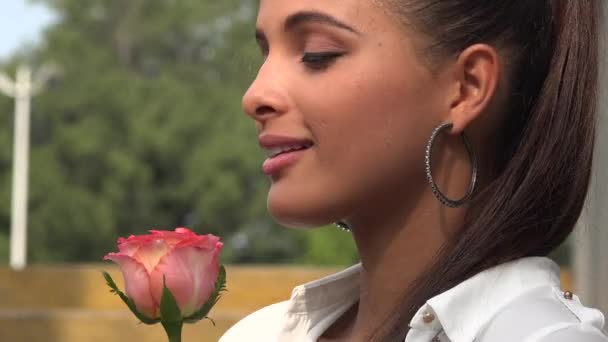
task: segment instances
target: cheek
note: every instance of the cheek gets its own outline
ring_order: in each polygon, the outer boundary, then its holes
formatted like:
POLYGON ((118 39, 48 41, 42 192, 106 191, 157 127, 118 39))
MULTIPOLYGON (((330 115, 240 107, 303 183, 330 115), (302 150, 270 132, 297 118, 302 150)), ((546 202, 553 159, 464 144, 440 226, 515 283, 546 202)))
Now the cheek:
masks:
POLYGON ((397 172, 405 172, 416 169, 412 163, 422 162, 424 147, 437 116, 433 115, 432 102, 426 80, 417 75, 407 76, 396 75, 391 69, 370 69, 347 75, 333 84, 340 85, 341 90, 317 89, 319 98, 315 101, 306 101, 308 108, 302 110, 306 113, 317 113, 306 116, 308 123, 319 142, 319 157, 321 162, 337 168, 349 167, 351 171, 356 169, 361 177, 367 177, 371 174, 381 177, 397 172))
POLYGON ((273 183, 268 199, 269 212, 280 222, 289 226, 313 226, 326 224, 368 207, 370 198, 378 199, 388 196, 402 196, 426 185, 424 171, 424 148, 439 114, 434 112, 432 82, 416 71, 407 72, 408 68, 401 63, 393 66, 357 63, 366 67, 332 71, 325 75, 302 78, 290 82, 291 92, 301 125, 309 131, 317 144, 309 153, 306 160, 292 169, 284 179, 273 183))

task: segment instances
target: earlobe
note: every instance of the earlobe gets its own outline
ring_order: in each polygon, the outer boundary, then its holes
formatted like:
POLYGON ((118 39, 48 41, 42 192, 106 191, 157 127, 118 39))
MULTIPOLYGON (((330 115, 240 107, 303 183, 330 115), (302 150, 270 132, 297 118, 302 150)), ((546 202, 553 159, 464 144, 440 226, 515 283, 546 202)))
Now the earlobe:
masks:
POLYGON ((494 48, 486 44, 475 44, 463 51, 460 55, 457 62, 456 69, 457 81, 459 84, 457 96, 451 107, 450 119, 453 124, 452 134, 460 134, 474 121, 480 117, 483 113, 487 113, 490 105, 495 95, 498 81, 500 74, 500 67, 497 53, 494 48))

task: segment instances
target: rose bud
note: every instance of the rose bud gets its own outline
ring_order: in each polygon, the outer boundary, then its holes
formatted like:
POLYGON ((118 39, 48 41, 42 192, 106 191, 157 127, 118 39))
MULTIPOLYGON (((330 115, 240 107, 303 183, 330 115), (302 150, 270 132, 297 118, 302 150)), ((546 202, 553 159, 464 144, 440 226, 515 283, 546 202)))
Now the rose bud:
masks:
POLYGON ((204 318, 210 307, 208 302, 211 298, 211 307, 217 300, 219 292, 224 289, 224 275, 222 267, 221 285, 217 283, 220 272, 219 257, 222 247, 218 237, 211 235, 198 235, 185 228, 178 228, 173 231, 161 231, 151 230, 150 234, 118 239, 118 253, 108 253, 103 260, 110 260, 120 265, 125 285, 125 294, 119 291, 107 273, 106 280, 112 288, 144 323, 153 324, 164 320, 161 305, 165 301, 164 292, 165 287, 170 291, 171 303, 176 303, 182 320, 193 321, 204 318), (206 306, 206 312, 200 311, 206 306))

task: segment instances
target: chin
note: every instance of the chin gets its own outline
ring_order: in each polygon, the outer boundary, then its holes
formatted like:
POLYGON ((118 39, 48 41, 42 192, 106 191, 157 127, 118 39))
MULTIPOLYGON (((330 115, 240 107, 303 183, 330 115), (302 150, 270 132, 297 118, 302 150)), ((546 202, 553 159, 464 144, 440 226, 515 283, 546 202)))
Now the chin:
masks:
POLYGON ((273 220, 283 226, 291 228, 298 228, 302 229, 319 227, 329 223, 312 217, 311 216, 310 212, 294 203, 291 206, 287 205, 280 205, 273 203, 269 200, 267 204, 267 208, 273 220))
POLYGON ((313 228, 323 226, 334 222, 323 208, 327 208, 321 200, 312 200, 300 195, 282 193, 276 189, 271 189, 268 195, 267 204, 267 208, 269 213, 275 221, 281 225, 291 228, 313 228))

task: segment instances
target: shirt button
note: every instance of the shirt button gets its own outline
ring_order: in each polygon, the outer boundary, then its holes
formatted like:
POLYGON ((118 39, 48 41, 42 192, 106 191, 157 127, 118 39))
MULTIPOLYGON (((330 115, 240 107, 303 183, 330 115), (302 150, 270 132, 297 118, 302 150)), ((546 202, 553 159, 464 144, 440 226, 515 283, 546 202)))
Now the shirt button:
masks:
POLYGON ((563 295, 564 295, 564 298, 568 300, 572 300, 573 298, 573 293, 570 291, 565 291, 563 295))
POLYGON ((427 312, 423 314, 423 321, 428 324, 433 322, 435 319, 435 315, 431 313, 427 312))

